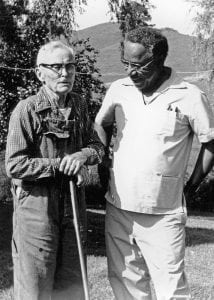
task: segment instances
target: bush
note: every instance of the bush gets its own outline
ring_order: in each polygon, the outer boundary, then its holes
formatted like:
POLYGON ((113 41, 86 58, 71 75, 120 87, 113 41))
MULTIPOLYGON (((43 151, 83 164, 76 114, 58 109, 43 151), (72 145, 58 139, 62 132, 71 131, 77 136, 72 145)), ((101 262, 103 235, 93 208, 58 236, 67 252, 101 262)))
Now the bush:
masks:
POLYGON ((0 204, 8 202, 11 202, 12 200, 12 196, 10 188, 11 188, 11 183, 10 179, 5 179, 0 181, 0 204))
POLYGON ((73 31, 73 18, 74 12, 73 8, 74 2, 78 5, 85 1, 47 0, 35 0, 29 8, 27 4, 28 1, 16 1, 12 4, 9 4, 10 1, 0 1, 0 104, 0 150, 4 149, 7 135, 9 118, 12 111, 19 101, 37 92, 40 84, 35 75, 34 71, 36 56, 40 46, 51 40, 60 40, 74 47, 76 51, 77 72, 73 90, 86 99, 89 109, 90 117, 94 118, 101 103, 102 96, 105 92, 105 87, 102 81, 100 72, 96 65, 98 53, 89 43, 89 39, 83 40, 76 40, 73 31), (6 30, 1 31, 5 26, 3 16, 7 16, 7 25, 6 30))

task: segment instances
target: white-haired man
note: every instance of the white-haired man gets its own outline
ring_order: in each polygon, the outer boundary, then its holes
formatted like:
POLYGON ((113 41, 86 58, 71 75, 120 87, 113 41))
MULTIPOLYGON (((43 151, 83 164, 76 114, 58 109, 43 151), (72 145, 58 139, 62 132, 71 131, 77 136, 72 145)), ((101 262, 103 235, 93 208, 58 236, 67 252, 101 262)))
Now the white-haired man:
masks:
POLYGON ((84 185, 88 179, 85 167, 86 164, 94 164, 100 162, 103 152, 103 146, 90 124, 86 104, 80 96, 72 92, 75 75, 75 59, 73 50, 59 41, 53 41, 41 47, 38 54, 36 72, 38 79, 42 82, 42 86, 37 94, 19 102, 12 114, 9 126, 6 154, 6 168, 8 176, 12 178, 12 188, 14 199, 13 232, 12 248, 14 267, 14 296, 15 300, 60 299, 83 299, 83 293, 80 267, 74 230, 73 226, 72 211, 70 203, 69 182, 72 175, 77 178, 80 218, 82 239, 85 243, 85 218, 84 185))

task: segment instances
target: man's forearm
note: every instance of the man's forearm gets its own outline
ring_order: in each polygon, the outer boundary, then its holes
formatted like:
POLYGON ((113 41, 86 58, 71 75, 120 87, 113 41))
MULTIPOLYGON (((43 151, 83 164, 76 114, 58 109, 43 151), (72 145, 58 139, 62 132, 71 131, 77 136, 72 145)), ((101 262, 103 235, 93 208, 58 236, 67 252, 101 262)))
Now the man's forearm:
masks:
POLYGON ((206 144, 202 144, 197 161, 195 167, 191 176, 186 185, 185 190, 196 190, 202 181, 210 171, 214 163, 214 148, 213 143, 208 143, 206 144))
POLYGON ((10 155, 12 156, 10 157, 6 156, 6 169, 7 175, 11 178, 21 179, 33 181, 37 179, 43 178, 46 177, 54 177, 60 165, 60 158, 32 158, 23 155, 21 160, 21 156, 10 155))
POLYGON ((112 125, 105 127, 101 126, 101 125, 96 123, 95 126, 95 130, 96 130, 99 137, 102 142, 106 148, 106 150, 109 146, 111 141, 113 130, 113 125, 112 125))

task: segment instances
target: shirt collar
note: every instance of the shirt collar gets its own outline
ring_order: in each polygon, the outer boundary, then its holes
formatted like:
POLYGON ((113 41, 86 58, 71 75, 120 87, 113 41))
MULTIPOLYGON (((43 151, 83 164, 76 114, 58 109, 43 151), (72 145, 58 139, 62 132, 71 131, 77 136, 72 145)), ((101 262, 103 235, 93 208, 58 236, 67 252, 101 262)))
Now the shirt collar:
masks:
POLYGON ((171 69, 171 74, 169 79, 167 80, 161 85, 157 91, 158 92, 162 92, 167 89, 185 89, 187 88, 186 83, 184 80, 182 75, 178 73, 173 69, 171 69))
MULTIPOLYGON (((45 85, 41 87, 37 95, 38 96, 35 104, 36 108, 36 111, 39 112, 44 110, 49 109, 51 108, 56 110, 58 108, 58 104, 57 104, 59 97, 58 95, 51 90, 46 86, 45 85)), ((67 96, 68 98, 68 95, 67 96)))
MULTIPOLYGON (((185 89, 187 88, 186 83, 183 79, 183 77, 177 73, 174 69, 171 69, 172 71, 169 79, 164 82, 155 92, 156 93, 162 93, 166 90, 171 89, 185 89)), ((130 77, 126 77, 125 79, 124 77, 124 81, 122 84, 125 86, 131 86, 135 87, 135 86, 130 77)))

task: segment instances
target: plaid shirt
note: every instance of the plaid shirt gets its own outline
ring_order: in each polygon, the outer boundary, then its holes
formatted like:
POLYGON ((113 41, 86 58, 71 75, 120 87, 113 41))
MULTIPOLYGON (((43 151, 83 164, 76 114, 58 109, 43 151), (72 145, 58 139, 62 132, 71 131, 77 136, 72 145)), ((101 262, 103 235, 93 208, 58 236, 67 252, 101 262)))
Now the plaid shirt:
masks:
POLYGON ((13 112, 10 120, 6 151, 6 167, 7 175, 12 178, 21 180, 32 181, 43 178, 54 177, 60 165, 60 161, 65 154, 70 154, 81 150, 87 157, 87 164, 95 164, 100 162, 104 152, 103 146, 91 125, 89 118, 86 104, 84 100, 74 93, 68 93, 66 106, 71 108, 71 112, 67 121, 57 105, 56 96, 49 89, 42 87, 37 95, 32 96, 25 100, 19 102, 13 112))

